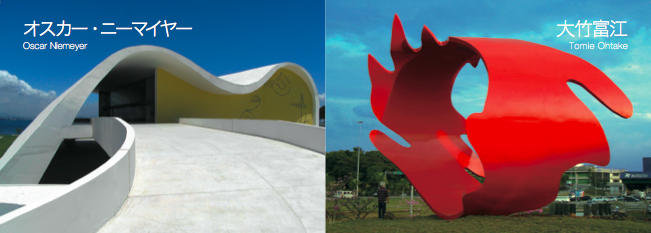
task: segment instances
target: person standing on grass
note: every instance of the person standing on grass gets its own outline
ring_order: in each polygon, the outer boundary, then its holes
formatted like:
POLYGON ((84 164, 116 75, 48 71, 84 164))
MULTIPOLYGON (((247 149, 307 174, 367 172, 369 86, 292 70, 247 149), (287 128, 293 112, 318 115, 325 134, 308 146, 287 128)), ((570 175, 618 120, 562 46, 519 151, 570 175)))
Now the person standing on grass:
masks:
POLYGON ((380 219, 384 217, 384 215, 386 212, 386 206, 388 202, 389 204, 388 191, 385 187, 385 183, 384 182, 380 182, 380 188, 377 192, 378 204, 379 217, 380 219))

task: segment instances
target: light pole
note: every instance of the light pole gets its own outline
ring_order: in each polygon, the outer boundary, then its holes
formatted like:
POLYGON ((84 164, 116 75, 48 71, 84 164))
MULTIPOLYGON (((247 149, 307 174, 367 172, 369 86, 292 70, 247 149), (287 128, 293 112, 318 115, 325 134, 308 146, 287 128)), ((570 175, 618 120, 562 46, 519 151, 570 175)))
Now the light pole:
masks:
POLYGON ((576 181, 575 188, 575 201, 577 202, 579 201, 578 196, 578 172, 577 169, 579 168, 575 166, 575 183, 576 181))
POLYGON ((360 159, 361 143, 361 125, 363 122, 364 121, 359 121, 356 123, 359 123, 360 129, 359 133, 358 152, 357 170, 357 181, 356 192, 356 196, 359 197, 358 195, 358 191, 359 175, 359 163, 360 159))
MULTIPOLYGON (((595 174, 592 174, 594 179, 594 183, 593 181, 595 195, 598 195, 596 194, 597 192, 597 187, 599 183, 597 183, 597 173, 593 173, 595 174)), ((599 168, 594 168, 598 171, 596 172, 599 172, 599 168)))

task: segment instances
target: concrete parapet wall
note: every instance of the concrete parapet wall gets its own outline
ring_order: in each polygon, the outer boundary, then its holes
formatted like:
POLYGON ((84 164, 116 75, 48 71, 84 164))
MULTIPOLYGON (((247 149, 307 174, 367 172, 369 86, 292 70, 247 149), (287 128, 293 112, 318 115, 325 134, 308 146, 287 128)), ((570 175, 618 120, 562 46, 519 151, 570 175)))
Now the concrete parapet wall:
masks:
POLYGON ((135 172, 135 136, 133 128, 119 118, 94 118, 93 123, 93 135, 95 139, 107 152, 111 157, 108 161, 92 172, 71 184, 66 186, 66 190, 57 195, 35 201, 4 215, 0 216, 0 232, 96 232, 118 212, 128 195, 132 185, 135 172))
POLYGON ((273 120, 257 120, 235 119, 212 119, 190 118, 180 118, 179 123, 222 130, 264 137, 285 142, 308 149, 325 154, 325 128, 321 127, 296 123, 273 120))
MULTIPOLYGON (((98 144, 105 150, 108 155, 112 157, 117 151, 124 149, 125 144, 132 143, 126 141, 127 133, 127 127, 124 126, 128 124, 122 120, 118 118, 113 118, 104 117, 100 118, 92 118, 92 127, 93 137, 98 144)), ((131 135, 133 136, 132 140, 135 140, 135 135, 131 135)))

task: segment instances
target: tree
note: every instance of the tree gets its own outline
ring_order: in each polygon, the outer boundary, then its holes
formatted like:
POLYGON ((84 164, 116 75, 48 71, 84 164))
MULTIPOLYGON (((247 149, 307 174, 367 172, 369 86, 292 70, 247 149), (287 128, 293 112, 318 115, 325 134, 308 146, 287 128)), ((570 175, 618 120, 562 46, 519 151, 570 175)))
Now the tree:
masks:
POLYGON ((565 173, 563 173, 563 174, 560 181, 559 187, 564 187, 569 179, 569 175, 565 173))
POLYGON ((602 188, 608 183, 603 177, 603 175, 601 175, 596 172, 597 170, 596 168, 592 167, 588 170, 588 176, 590 180, 590 182, 593 187, 595 195, 597 194, 597 188, 602 188))
POLYGON ((411 185, 409 181, 405 178, 403 178, 396 182, 394 182, 394 188, 397 190, 401 190, 401 193, 399 194, 404 194, 404 190, 409 188, 411 185))
POLYGON ((334 223, 338 218, 345 216, 343 211, 342 206, 343 201, 341 196, 336 196, 337 191, 344 190, 347 188, 345 186, 347 182, 346 179, 350 179, 346 177, 338 179, 333 179, 335 178, 327 174, 326 179, 326 218, 330 224, 334 223))
POLYGON ((336 178, 327 173, 326 174, 326 185, 327 185, 333 182, 336 182, 337 180, 336 178))
POLYGON ((599 181, 599 187, 603 188, 607 185, 608 181, 604 179, 603 179, 599 181))
POLYGON ((366 169, 366 177, 365 181, 366 181, 371 184, 376 184, 376 185, 383 181, 384 177, 384 173, 379 166, 373 166, 366 169))
POLYGON ((348 210, 349 214, 342 216, 352 220, 362 220, 371 213, 376 211, 378 207, 377 200, 374 198, 369 197, 363 198, 357 196, 345 200, 340 204, 348 210))
POLYGON ((594 187, 596 187, 597 182, 596 180, 595 171, 594 173, 595 168, 591 167, 588 170, 588 177, 590 180, 590 184, 594 187))
MULTIPOLYGON (((356 147, 351 150, 347 150, 333 151, 326 153, 326 173, 336 179, 338 179, 349 174, 353 174, 350 180, 357 180, 357 151, 360 150, 359 163, 359 180, 360 196, 364 193, 372 193, 377 191, 378 175, 372 173, 383 173, 386 171, 400 171, 397 167, 379 151, 364 151, 356 147)), ((389 185, 404 177, 401 175, 382 175, 383 177, 379 181, 383 181, 389 185)), ((348 186, 354 189, 355 186, 348 186)))

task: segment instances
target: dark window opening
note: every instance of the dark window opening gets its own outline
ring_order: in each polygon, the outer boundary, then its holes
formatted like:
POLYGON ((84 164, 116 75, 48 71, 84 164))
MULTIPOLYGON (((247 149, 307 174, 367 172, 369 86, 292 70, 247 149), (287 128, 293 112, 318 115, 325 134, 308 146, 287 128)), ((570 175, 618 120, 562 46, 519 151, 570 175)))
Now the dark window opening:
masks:
POLYGON ((105 152, 97 142, 91 139, 81 139, 77 140, 73 139, 67 139, 62 142, 43 175, 39 183, 40 184, 70 184, 93 171, 110 159, 109 155, 105 152))
POLYGON ((99 91, 99 116, 108 116, 119 117, 129 123, 153 123, 155 120, 155 90, 154 77, 150 77, 109 91, 99 91))

